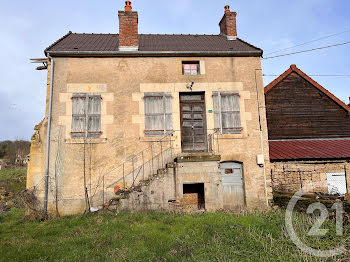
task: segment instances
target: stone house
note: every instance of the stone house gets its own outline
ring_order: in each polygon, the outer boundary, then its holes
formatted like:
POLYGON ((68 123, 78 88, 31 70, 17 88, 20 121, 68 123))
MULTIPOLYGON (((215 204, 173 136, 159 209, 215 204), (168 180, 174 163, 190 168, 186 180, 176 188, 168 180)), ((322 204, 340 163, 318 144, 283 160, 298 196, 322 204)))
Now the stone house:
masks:
POLYGON ((236 15, 227 5, 220 23, 220 35, 162 35, 138 34, 138 12, 132 11, 131 2, 126 0, 125 10, 119 12, 119 34, 79 34, 70 32, 44 50, 47 57, 47 94, 45 118, 36 128, 32 140, 26 187, 34 190, 38 198, 49 212, 59 211, 61 215, 83 212, 89 207, 116 206, 120 209, 139 210, 163 210, 168 211, 185 208, 204 209, 208 211, 247 209, 251 210, 268 208, 272 195, 267 137, 267 129, 264 105, 264 93, 260 61, 263 51, 237 37, 236 15))
POLYGON ((15 161, 15 164, 18 165, 27 165, 29 161, 29 155, 25 155, 17 154, 15 161))
POLYGON ((317 192, 342 195, 349 192, 350 152, 350 107, 344 103, 294 65, 291 65, 289 69, 275 80, 265 87, 265 96, 268 127, 271 168, 271 178, 274 191, 295 192, 301 189, 305 192, 317 192))

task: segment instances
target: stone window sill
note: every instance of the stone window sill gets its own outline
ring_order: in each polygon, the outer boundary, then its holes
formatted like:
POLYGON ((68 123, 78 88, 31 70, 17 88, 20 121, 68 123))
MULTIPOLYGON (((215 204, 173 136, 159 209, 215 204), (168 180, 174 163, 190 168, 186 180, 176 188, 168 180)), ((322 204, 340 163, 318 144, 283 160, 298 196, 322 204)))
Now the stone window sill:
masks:
MULTIPOLYGON (((107 138, 92 138, 94 139, 89 139, 85 140, 85 143, 88 144, 100 144, 105 143, 107 142, 107 138)), ((84 139, 65 139, 65 143, 70 144, 84 144, 84 139)))
POLYGON ((248 137, 248 136, 242 133, 238 134, 220 134, 218 135, 219 139, 243 139, 248 137))

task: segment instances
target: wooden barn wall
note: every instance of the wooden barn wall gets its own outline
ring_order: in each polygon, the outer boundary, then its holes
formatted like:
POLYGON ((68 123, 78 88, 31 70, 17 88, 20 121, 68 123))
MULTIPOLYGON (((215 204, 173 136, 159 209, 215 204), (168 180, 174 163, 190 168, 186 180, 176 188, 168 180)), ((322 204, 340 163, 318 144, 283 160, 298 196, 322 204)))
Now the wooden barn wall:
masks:
POLYGON ((333 138, 350 137, 350 117, 348 113, 331 99, 307 81, 297 74, 293 72, 278 84, 265 95, 266 103, 266 108, 269 136, 269 140, 290 139, 317 138, 333 138))

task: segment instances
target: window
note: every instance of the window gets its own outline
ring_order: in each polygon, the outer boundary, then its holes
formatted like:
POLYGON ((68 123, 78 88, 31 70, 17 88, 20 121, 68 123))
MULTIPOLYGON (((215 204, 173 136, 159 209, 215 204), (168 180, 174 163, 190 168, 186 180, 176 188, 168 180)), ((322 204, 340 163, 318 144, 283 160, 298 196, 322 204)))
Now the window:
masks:
POLYGON ((72 99, 72 131, 71 129, 72 138, 99 138, 101 134, 101 94, 85 93, 74 93, 72 99))
POLYGON ((164 136, 167 132, 172 131, 172 98, 170 93, 145 93, 144 97, 145 111, 145 132, 146 136, 164 136))
POLYGON ((199 61, 186 61, 182 62, 183 71, 183 75, 199 75, 200 73, 200 66, 199 61))
POLYGON ((220 130, 220 134, 240 134, 242 129, 241 125, 239 95, 237 92, 230 92, 224 91, 226 92, 213 92, 214 116, 214 120, 215 124, 214 125, 216 130, 220 130))

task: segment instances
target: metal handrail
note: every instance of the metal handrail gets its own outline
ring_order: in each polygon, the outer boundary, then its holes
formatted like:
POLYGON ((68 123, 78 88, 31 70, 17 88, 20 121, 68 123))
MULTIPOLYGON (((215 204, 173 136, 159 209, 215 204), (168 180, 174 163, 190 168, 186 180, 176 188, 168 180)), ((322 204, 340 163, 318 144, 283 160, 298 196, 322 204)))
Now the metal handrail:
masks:
POLYGON ((213 153, 215 151, 213 147, 214 142, 215 138, 214 137, 216 134, 216 139, 217 153, 219 153, 219 141, 220 129, 212 129, 215 131, 212 134, 208 134, 208 141, 209 139, 208 148, 208 152, 213 153))
POLYGON ((158 140, 153 142, 150 146, 135 154, 133 154, 127 157, 124 162, 120 164, 113 168, 102 176, 103 190, 103 200, 105 200, 105 190, 106 190, 123 181, 123 189, 126 190, 126 182, 131 175, 131 187, 134 187, 137 180, 141 173, 143 182, 146 178, 145 169, 145 165, 149 165, 149 176, 153 174, 154 175, 156 170, 156 173, 159 168, 164 168, 166 163, 164 159, 164 155, 166 151, 170 150, 171 158, 173 154, 173 148, 172 144, 173 140, 171 138, 176 131, 170 131, 172 132, 167 132, 167 134, 158 140), (106 183, 106 178, 113 172, 119 170, 117 169, 122 169, 123 176, 117 180, 110 184, 106 183), (145 156, 148 151, 150 151, 150 159, 145 161, 145 156), (163 143, 167 142, 171 143, 168 147, 164 147, 163 143), (127 166, 131 161, 132 167, 127 171, 127 166), (160 152, 154 152, 157 147, 160 147, 160 152), (158 160, 157 170, 155 169, 155 161, 158 160), (142 162, 138 165, 137 160, 140 158, 142 162))
MULTIPOLYGON (((127 159, 133 159, 140 154, 141 154, 148 149, 152 148, 153 145, 160 142, 164 139, 172 136, 172 134, 176 131, 172 131, 170 135, 169 133, 168 135, 163 137, 159 140, 153 142, 150 147, 143 150, 136 154, 131 155, 126 158, 127 159)), ((119 164, 119 165, 115 167, 104 175, 105 176, 109 175, 109 174, 117 169, 123 165, 127 162, 129 161, 127 160, 125 161, 121 164, 119 164)))
MULTIPOLYGON (((120 189, 126 190, 129 188, 134 188, 138 180, 141 183, 157 173, 159 169, 165 168, 167 163, 174 160, 175 155, 174 154, 173 141, 174 133, 181 130, 174 130, 167 133, 163 137, 156 141, 152 141, 150 146, 135 154, 133 154, 125 158, 124 162, 114 167, 102 176, 102 181, 99 181, 96 190, 102 183, 103 189, 102 191, 103 195, 103 203, 107 199, 105 194, 108 194, 107 190, 109 190, 115 186, 118 185, 120 189), (112 172, 117 172, 120 174, 116 180, 112 181, 108 177, 112 172)), ((207 129, 212 133, 207 135, 209 141, 208 146, 208 153, 219 152, 219 130, 211 129, 207 129), (212 149, 214 144, 216 144, 217 150, 212 149)))

